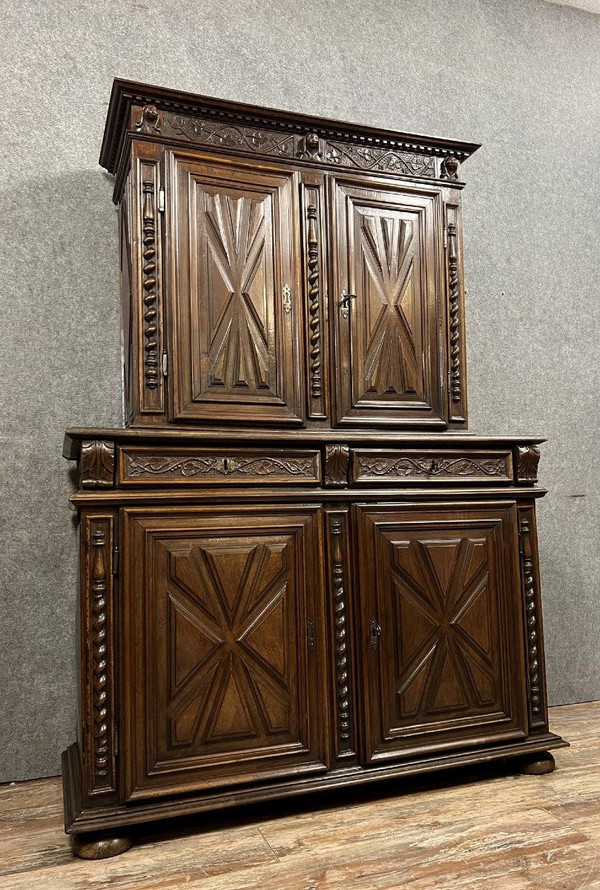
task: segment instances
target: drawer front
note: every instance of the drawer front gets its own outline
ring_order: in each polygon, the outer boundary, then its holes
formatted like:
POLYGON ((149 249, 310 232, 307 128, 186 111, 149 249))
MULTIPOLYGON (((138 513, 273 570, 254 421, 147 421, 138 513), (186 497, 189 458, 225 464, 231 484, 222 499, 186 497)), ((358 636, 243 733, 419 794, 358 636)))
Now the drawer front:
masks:
POLYGON ((512 457, 511 451, 481 451, 465 453, 459 450, 403 451, 380 449, 354 449, 352 455, 352 482, 363 484, 392 484, 397 485, 399 480, 408 483, 473 483, 484 484, 497 483, 505 484, 513 482, 512 457))
POLYGON ((123 486, 142 485, 191 485, 210 482, 221 484, 252 484, 257 483, 280 484, 300 484, 321 483, 320 453, 314 450, 245 449, 165 448, 149 448, 128 446, 119 448, 118 473, 118 483, 123 486))

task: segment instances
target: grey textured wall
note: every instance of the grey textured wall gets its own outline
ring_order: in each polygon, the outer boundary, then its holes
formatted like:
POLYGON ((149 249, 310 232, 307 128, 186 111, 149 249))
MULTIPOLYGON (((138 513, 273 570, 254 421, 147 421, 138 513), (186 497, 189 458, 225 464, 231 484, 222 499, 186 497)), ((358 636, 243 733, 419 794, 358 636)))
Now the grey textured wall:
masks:
POLYGON ((466 166, 465 210, 471 422, 474 432, 546 434, 541 480, 552 490, 539 509, 550 692, 553 703, 600 698, 599 505, 600 480, 597 348, 600 318, 599 236, 600 17, 536 0, 348 0, 331 4, 318 0, 137 0, 72 0, 68 2, 0 0, 3 26, 0 36, 2 169, 0 226, 2 446, 1 477, 0 781, 58 773, 60 750, 72 740, 75 726, 75 532, 67 501, 71 483, 68 464, 59 457, 65 425, 120 424, 119 331, 117 304, 117 224, 109 180, 96 163, 112 79, 119 76, 241 100, 405 130, 478 141, 485 145, 466 166))

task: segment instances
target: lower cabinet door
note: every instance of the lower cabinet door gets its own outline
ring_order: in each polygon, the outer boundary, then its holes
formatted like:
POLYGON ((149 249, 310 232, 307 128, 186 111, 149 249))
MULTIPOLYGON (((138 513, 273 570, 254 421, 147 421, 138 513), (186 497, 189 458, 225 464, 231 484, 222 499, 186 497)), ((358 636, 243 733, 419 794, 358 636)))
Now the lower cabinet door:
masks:
POLYGON ((364 757, 367 762, 471 745, 491 743, 525 736, 526 730, 522 612, 515 503, 502 502, 497 504, 362 506, 355 507, 360 570, 362 658, 366 724, 364 757))
POLYGON ((129 508, 122 510, 124 562, 122 592, 121 661, 122 685, 121 744, 122 798, 135 799, 325 770, 325 727, 322 704, 325 694, 320 666, 324 661, 325 638, 320 507, 309 506, 245 507, 129 508))

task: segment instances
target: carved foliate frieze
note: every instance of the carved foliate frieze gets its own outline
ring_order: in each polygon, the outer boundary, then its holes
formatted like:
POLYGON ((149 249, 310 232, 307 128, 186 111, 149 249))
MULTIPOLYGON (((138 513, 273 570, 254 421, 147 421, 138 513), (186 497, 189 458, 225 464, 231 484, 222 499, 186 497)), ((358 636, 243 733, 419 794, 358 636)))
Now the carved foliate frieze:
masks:
POLYGON ((164 116, 164 135, 176 139, 180 139, 197 144, 222 148, 244 150, 261 155, 268 155, 287 158, 295 158, 297 137, 291 134, 284 134, 259 128, 227 123, 219 123, 201 118, 167 112, 164 116))
POLYGON ((251 481, 319 482, 319 457, 317 452, 293 455, 272 456, 261 454, 253 455, 192 453, 149 454, 141 450, 122 449, 121 481, 126 483, 145 480, 162 481, 202 481, 206 479, 251 481))
POLYGON ((472 457, 466 456, 418 455, 385 455, 375 452, 362 452, 358 449, 354 454, 354 481, 369 481, 375 479, 416 477, 421 478, 474 478, 478 477, 510 481, 509 455, 472 457))
POLYGON ((85 488, 108 488, 113 486, 114 482, 115 458, 115 447, 113 442, 101 440, 83 440, 81 444, 81 451, 79 468, 80 478, 80 487, 85 488))
POLYGON ((519 446, 516 450, 516 475, 517 481, 521 482, 536 483, 538 478, 538 468, 540 457, 540 449, 535 445, 528 445, 524 446, 519 446))
POLYGON ((533 525, 533 510, 520 510, 520 551, 526 631, 526 649, 528 680, 528 703, 530 725, 545 724, 546 720, 545 709, 545 698, 542 686, 541 661, 541 631, 539 605, 539 595, 535 567, 535 549, 533 525))
POLYGON ((329 525, 331 556, 331 571, 333 594, 334 626, 335 641, 334 650, 335 658, 338 752, 343 753, 350 750, 351 731, 350 716, 350 693, 345 591, 345 576, 343 556, 343 529, 344 517, 339 514, 329 514, 329 525))
POLYGON ((387 173, 394 173, 414 177, 425 177, 432 178, 436 175, 434 158, 427 156, 397 150, 393 148, 384 148, 365 146, 339 142, 327 142, 324 154, 324 159, 326 163, 337 166, 354 167, 369 171, 387 173))
POLYGON ((348 484, 348 475, 349 457, 350 451, 348 446, 339 444, 327 445, 325 451, 325 462, 324 477, 325 485, 332 486, 343 486, 348 484))
POLYGON ((307 133, 281 132, 268 127, 250 126, 232 116, 227 122, 170 111, 159 111, 152 104, 136 110, 133 126, 135 132, 153 135, 157 134, 173 140, 180 140, 198 145, 250 152, 257 155, 300 160, 368 171, 396 174, 412 177, 436 178, 437 174, 435 158, 427 147, 411 143, 412 152, 407 145, 399 140, 359 136, 353 141, 332 140, 311 130, 307 133))

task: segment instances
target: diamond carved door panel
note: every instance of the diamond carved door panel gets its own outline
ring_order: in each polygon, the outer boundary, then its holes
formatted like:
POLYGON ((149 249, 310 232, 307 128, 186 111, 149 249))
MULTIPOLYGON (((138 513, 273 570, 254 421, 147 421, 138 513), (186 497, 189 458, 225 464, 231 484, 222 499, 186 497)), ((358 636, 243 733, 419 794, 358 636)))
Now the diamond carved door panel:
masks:
POLYGON ((418 508, 358 508, 362 589, 364 594, 363 615, 368 729, 365 756, 370 760, 411 754, 430 747, 453 747, 483 740, 490 741, 525 735, 524 691, 522 687, 523 666, 520 589, 516 551, 516 506, 467 507, 440 506, 434 513, 418 508))
POLYGON ((404 190, 397 187, 382 188, 380 184, 337 180, 332 185, 334 214, 335 274, 336 292, 332 307, 339 365, 337 376, 337 421, 343 423, 384 422, 394 424, 417 421, 440 427, 445 426, 440 379, 442 316, 437 297, 440 276, 436 230, 439 218, 439 194, 404 190))
POLYGON ((173 419, 190 420, 214 419, 216 410, 221 420, 284 423, 301 422, 299 318, 299 301, 301 297, 296 266, 294 215, 294 174, 254 169, 212 159, 203 162, 173 155, 171 169, 170 208, 174 226, 174 246, 171 256, 171 289, 174 324, 173 419))
POLYGON ((317 648, 324 644, 323 634, 312 629, 323 628, 319 549, 318 508, 274 513, 265 508, 216 510, 197 508, 172 516, 125 510, 125 557, 130 583, 126 586, 125 623, 139 642, 125 665, 125 726, 137 753, 126 783, 127 798, 193 788, 232 784, 251 780, 324 769, 321 719, 318 712, 320 678, 317 648))

